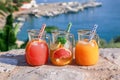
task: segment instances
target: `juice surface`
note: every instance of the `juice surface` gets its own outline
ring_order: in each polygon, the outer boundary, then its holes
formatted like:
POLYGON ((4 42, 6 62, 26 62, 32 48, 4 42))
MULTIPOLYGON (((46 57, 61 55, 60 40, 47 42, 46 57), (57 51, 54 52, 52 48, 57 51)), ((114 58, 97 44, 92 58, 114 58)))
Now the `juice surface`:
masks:
POLYGON ((96 64, 98 62, 99 54, 98 46, 95 40, 91 40, 89 43, 88 40, 84 40, 82 41, 78 41, 77 45, 76 43, 75 52, 75 60, 78 65, 80 65, 87 66, 96 64))
POLYGON ((45 41, 37 39, 35 39, 30 41, 29 41, 26 47, 26 52, 25 50, 26 54, 25 55, 27 63, 32 66, 42 65, 46 63, 48 60, 48 56, 49 52, 47 43, 45 41))

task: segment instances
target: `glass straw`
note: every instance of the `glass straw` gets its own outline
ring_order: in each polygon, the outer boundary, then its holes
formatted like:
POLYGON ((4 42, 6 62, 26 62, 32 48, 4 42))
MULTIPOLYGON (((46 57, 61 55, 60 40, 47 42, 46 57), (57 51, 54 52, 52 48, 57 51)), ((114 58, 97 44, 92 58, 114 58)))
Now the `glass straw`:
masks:
POLYGON ((70 32, 70 30, 72 25, 71 21, 68 25, 66 32, 70 32))
POLYGON ((99 25, 95 24, 92 31, 90 33, 89 42, 92 40, 95 35, 96 30, 98 26, 99 25))
POLYGON ((46 25, 47 24, 43 24, 39 34, 38 37, 40 40, 42 38, 46 25))

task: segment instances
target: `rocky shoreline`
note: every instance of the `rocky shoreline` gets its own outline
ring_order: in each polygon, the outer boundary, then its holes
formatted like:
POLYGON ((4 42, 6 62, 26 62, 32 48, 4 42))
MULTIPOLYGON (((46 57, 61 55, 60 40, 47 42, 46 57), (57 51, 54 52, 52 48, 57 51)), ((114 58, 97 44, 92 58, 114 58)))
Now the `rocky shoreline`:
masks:
MULTIPOLYGON (((32 15, 38 17, 44 16, 45 17, 50 17, 66 13, 75 13, 81 11, 82 11, 87 8, 91 8, 92 6, 92 8, 97 7, 102 5, 102 3, 100 2, 88 2, 84 3, 76 2, 64 2, 62 3, 42 3, 38 4, 38 7, 33 8, 35 7, 25 10, 20 10, 16 12, 13 13, 14 18, 20 18, 21 16, 25 18, 24 16, 28 15, 32 15)), ((3 18, 4 17, 0 18, 0 28, 2 28, 5 24, 5 17, 3 18)))
POLYGON ((43 16, 48 17, 54 16, 65 13, 75 13, 79 11, 82 11, 87 8, 96 7, 100 6, 103 4, 100 2, 88 2, 84 3, 76 2, 65 2, 63 3, 42 3, 38 4, 38 7, 29 9, 30 10, 24 10, 14 13, 14 17, 17 17, 21 15, 26 15, 30 14, 31 15, 35 15, 37 17, 43 16))

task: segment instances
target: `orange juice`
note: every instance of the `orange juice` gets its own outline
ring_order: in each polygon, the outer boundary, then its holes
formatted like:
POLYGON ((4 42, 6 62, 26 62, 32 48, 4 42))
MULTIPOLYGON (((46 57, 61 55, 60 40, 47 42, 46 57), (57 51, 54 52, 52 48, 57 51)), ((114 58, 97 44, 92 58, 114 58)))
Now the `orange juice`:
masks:
POLYGON ((96 64, 98 62, 99 54, 98 46, 95 40, 91 40, 89 43, 89 41, 85 39, 86 40, 79 40, 77 44, 76 43, 75 52, 75 60, 78 65, 88 66, 96 64))

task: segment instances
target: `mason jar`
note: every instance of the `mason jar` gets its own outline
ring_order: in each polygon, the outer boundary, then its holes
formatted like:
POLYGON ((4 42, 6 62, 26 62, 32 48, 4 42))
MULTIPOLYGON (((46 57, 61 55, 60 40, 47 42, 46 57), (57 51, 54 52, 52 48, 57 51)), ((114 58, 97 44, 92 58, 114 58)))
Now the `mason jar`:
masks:
POLYGON ((41 38, 39 38, 39 34, 40 30, 34 29, 30 30, 28 30, 28 33, 29 41, 26 46, 25 53, 26 62, 30 65, 33 66, 37 66, 45 64, 48 62, 49 50, 48 45, 46 41, 47 37, 45 31, 43 34, 41 38))
POLYGON ((76 44, 75 51, 75 61, 78 65, 87 66, 93 65, 97 63, 99 58, 99 52, 98 41, 99 43, 98 39, 98 35, 95 33, 93 38, 90 40, 89 40, 91 35, 91 31, 89 30, 79 30, 78 33, 78 40, 76 44))
POLYGON ((71 63, 73 58, 73 48, 74 40, 73 42, 74 38, 73 34, 70 33, 63 30, 58 30, 60 31, 53 31, 52 34, 52 40, 50 44, 50 59, 52 63, 53 64, 59 66, 61 66, 66 65, 71 63))

